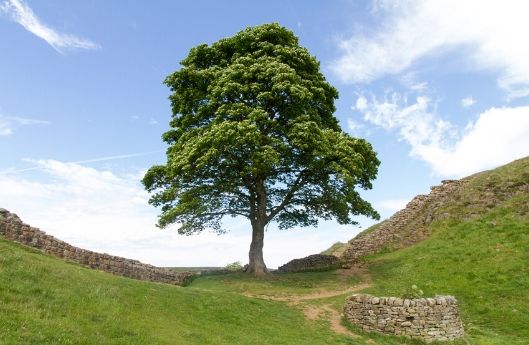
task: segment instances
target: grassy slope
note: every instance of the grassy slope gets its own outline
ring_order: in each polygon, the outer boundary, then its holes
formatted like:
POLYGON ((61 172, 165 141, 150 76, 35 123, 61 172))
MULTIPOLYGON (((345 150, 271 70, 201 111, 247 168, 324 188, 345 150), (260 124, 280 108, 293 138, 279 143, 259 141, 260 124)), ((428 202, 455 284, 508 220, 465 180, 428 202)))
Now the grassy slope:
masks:
MULTIPOLYGON (((342 292, 361 282, 361 278, 357 275, 345 276, 334 270, 334 272, 308 272, 272 275, 266 278, 256 279, 240 274, 233 274, 221 276, 207 276, 195 280, 190 284, 194 288, 210 291, 230 291, 261 296, 265 298, 270 297, 301 296, 314 295, 321 291, 332 292, 342 292)), ((342 320, 342 324, 351 330, 357 336, 348 339, 350 344, 395 345, 421 345, 426 343, 419 340, 363 332, 342 320)), ((308 309, 329 306, 341 313, 345 300, 352 292, 345 292, 335 296, 297 301, 290 304, 290 307, 301 311, 308 309)), ((323 313, 318 316, 319 324, 329 327, 329 317, 323 313)), ((466 342, 454 342, 453 345, 462 345, 466 342)), ((325 340, 321 344, 331 344, 330 340, 325 340)), ((444 344, 438 342, 429 344, 444 344)))
POLYGON ((429 239, 412 247, 391 253, 378 255, 368 258, 374 285, 367 292, 384 295, 400 295, 414 283, 425 291, 425 295, 452 294, 458 297, 461 305, 463 321, 471 344, 529 344, 529 193, 523 193, 494 206, 490 201, 494 194, 485 191, 506 192, 529 182, 529 159, 525 159, 492 171, 476 175, 465 189, 460 198, 447 205, 443 211, 450 213, 450 218, 432 223, 433 234, 429 239))
POLYGON ((307 301, 294 306, 281 302, 245 297, 239 293, 274 296, 303 295, 320 291, 338 291, 345 290, 359 281, 358 276, 342 276, 334 272, 321 272, 274 275, 261 279, 255 279, 239 274, 220 276, 208 276, 195 280, 190 287, 183 288, 167 285, 132 280, 88 269, 47 256, 28 248, 0 239, 0 345, 51 344, 144 344, 148 345, 165 344, 220 344, 240 345, 279 344, 349 345, 366 343, 384 345, 409 344, 423 344, 417 341, 373 335, 364 335, 358 339, 332 333, 325 318, 310 322, 303 315, 304 306, 329 304, 340 310, 348 293, 336 297, 307 301))
POLYGON ((344 290, 360 282, 358 276, 341 276, 335 272, 302 272, 293 274, 274 274, 267 277, 256 279, 241 273, 236 273, 227 275, 202 277, 193 281, 191 287, 213 291, 228 291, 240 293, 248 293, 253 295, 272 296, 295 295, 302 295, 311 294, 323 291, 339 291, 344 290))
MULTIPOLYGON (((348 243, 336 242, 328 248, 320 253, 321 254, 330 255, 334 255, 340 257, 341 257, 344 252, 349 248, 348 243)), ((359 238, 368 234, 374 231, 381 225, 386 221, 382 221, 380 222, 375 224, 364 230, 357 235, 356 234, 355 238, 359 238)))
POLYGON ((344 251, 346 247, 346 243, 338 242, 336 242, 327 249, 321 252, 320 254, 325 255, 334 255, 338 256, 344 251))
MULTIPOLYGON (((383 345, 418 344, 422 342, 380 335, 363 333, 350 327, 362 337, 353 339, 331 333, 325 320, 309 321, 303 317, 302 309, 308 306, 330 305, 340 311, 347 295, 304 301, 294 306, 283 303, 243 297, 241 293, 275 296, 313 293, 322 289, 341 291, 358 282, 360 277, 348 277, 332 272, 323 272, 276 275, 262 279, 251 279, 240 274, 202 277, 186 288, 136 281, 86 269, 33 251, 0 239, 0 345, 17 344, 362 344, 366 343, 383 345)), ((460 301, 463 319, 468 336, 457 344, 495 345, 512 344, 529 344, 529 226, 529 194, 521 194, 502 203, 492 203, 486 198, 515 189, 529 181, 529 158, 496 170, 476 175, 460 196, 438 213, 451 215, 432 224, 433 236, 412 247, 367 258, 373 286, 366 291, 381 295, 400 295, 414 283, 428 294, 455 294, 460 301)))
POLYGON ((132 280, 91 270, 50 257, 18 245, 0 239, 0 344, 146 344, 150 345, 159 344, 353 344, 348 338, 332 333, 323 323, 307 321, 299 310, 290 308, 283 303, 249 298, 233 293, 181 287, 132 280))

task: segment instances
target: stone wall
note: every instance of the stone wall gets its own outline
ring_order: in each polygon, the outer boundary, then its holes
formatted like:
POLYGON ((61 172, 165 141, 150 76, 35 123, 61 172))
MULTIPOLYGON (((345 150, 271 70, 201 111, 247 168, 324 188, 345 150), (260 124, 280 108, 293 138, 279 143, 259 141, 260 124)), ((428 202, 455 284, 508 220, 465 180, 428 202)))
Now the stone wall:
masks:
POLYGON ((196 274, 189 272, 176 272, 170 269, 157 267, 139 262, 139 261, 124 258, 103 253, 99 253, 75 247, 50 235, 38 229, 23 223, 17 215, 0 208, 0 235, 7 239, 38 249, 48 254, 87 266, 91 268, 126 277, 142 280, 167 283, 177 285, 185 285, 193 279, 196 274))
POLYGON ((304 258, 296 259, 292 260, 285 264, 279 267, 277 271, 282 273, 291 272, 320 271, 328 270, 335 269, 340 267, 340 259, 333 255, 314 254, 304 258))
POLYGON ((385 248, 389 248, 393 249, 413 244, 423 240, 429 235, 427 226, 434 220, 434 216, 436 211, 447 202, 451 200, 454 196, 468 180, 464 179, 460 180, 448 180, 442 181, 442 185, 432 187, 429 195, 419 195, 410 201, 405 208, 397 212, 387 220, 380 224, 374 231, 360 234, 349 242, 348 248, 344 253, 342 259, 349 262, 354 262, 363 256, 375 253, 385 248))
POLYGON ((421 338, 427 341, 437 340, 442 341, 452 340, 462 337, 464 333, 463 325, 460 318, 457 300, 452 296, 438 296, 434 298, 406 299, 391 297, 378 297, 361 294, 354 294, 344 304, 344 316, 350 322, 369 332, 377 332, 414 338, 421 338))

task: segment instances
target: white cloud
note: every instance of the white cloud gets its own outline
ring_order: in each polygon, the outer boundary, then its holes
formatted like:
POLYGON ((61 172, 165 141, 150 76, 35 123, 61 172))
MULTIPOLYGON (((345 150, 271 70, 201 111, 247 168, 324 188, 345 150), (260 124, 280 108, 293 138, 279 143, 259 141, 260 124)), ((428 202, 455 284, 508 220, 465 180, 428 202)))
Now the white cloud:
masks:
POLYGON ((351 134, 355 136, 360 136, 361 132, 364 128, 365 126, 362 124, 350 118, 347 120, 348 129, 351 134))
POLYGON ((453 146, 446 148, 426 145, 417 149, 416 153, 432 166, 435 171, 444 176, 462 176, 498 166, 529 155, 529 105, 520 107, 514 107, 492 108, 480 114, 478 120, 467 128, 460 139, 453 146))
POLYGON ((361 96, 360 95, 357 99, 356 103, 355 108, 361 111, 365 109, 367 106, 367 99, 365 97, 361 96))
POLYGON ((428 163, 435 172, 441 176, 460 177, 486 169, 492 168, 519 158, 529 155, 529 106, 492 108, 480 114, 477 121, 468 125, 465 129, 461 129, 440 118, 434 111, 435 105, 428 97, 420 96, 410 103, 406 97, 394 92, 381 102, 374 97, 366 106, 363 115, 365 121, 389 131, 397 132, 399 140, 407 142, 411 147, 411 156, 418 158, 428 163))
POLYGON ((401 85, 402 84, 407 88, 413 91, 418 92, 426 92, 428 89, 428 83, 424 81, 418 81, 416 72, 409 72, 405 74, 400 78, 401 85))
MULTIPOLYGON (((135 153, 119 155, 108 156, 95 158, 65 163, 63 164, 81 164, 101 162, 108 161, 125 159, 143 156, 164 152, 166 150, 155 150, 151 151, 135 153)), ((5 174, 10 174, 30 171, 39 170, 45 170, 39 162, 32 159, 25 159, 25 158, 21 160, 31 163, 36 163, 36 165, 32 167, 28 168, 14 169, 9 169, 0 171, 0 175, 5 174)), ((137 178, 140 179, 140 177, 137 178)))
POLYGON ((461 101, 461 105, 464 107, 469 107, 475 104, 476 102, 476 100, 471 96, 470 96, 463 98, 461 101))
MULTIPOLYGON (((222 266, 235 261, 247 262, 248 251, 251 238, 248 221, 237 218, 228 218, 224 224, 231 231, 227 234, 219 236, 210 232, 192 236, 178 235, 174 227, 163 230, 154 227, 158 210, 147 204, 148 196, 139 182, 139 174, 122 176, 106 170, 99 170, 76 163, 67 163, 54 160, 33 161, 39 169, 26 177, 19 173, 0 173, 0 206, 18 214, 26 222, 72 244, 88 249, 136 259, 160 266, 222 266)), ((276 267, 291 259, 319 252, 337 241, 347 241, 358 232, 332 222, 323 222, 317 231, 309 229, 295 229, 288 231, 277 231, 271 226, 265 237, 264 259, 270 267, 276 267)))
POLYGON ((44 124, 50 124, 50 122, 48 121, 33 119, 19 117, 15 117, 5 116, 0 115, 0 136, 7 136, 11 135, 16 127, 21 126, 29 125, 44 124))
POLYGON ((98 44, 86 39, 78 37, 73 35, 60 33, 56 31, 40 21, 31 8, 22 0, 5 0, 0 6, 0 12, 4 12, 10 16, 12 20, 23 26, 27 30, 45 41, 60 53, 62 53, 64 49, 82 49, 91 50, 101 48, 98 44))
POLYGON ((8 123, 4 122, 0 117, 0 136, 7 136, 11 135, 13 131, 11 127, 8 123))
POLYGON ((382 102, 374 98, 362 111, 365 121, 389 131, 393 130, 397 130, 399 134, 399 140, 404 140, 411 144, 413 149, 425 145, 444 146, 447 140, 454 136, 453 127, 450 123, 439 118, 431 110, 432 102, 427 96, 419 96, 411 103, 407 97, 395 92, 386 97, 382 102))
POLYGON ((150 118, 149 123, 149 125, 157 125, 159 122, 156 120, 152 118, 150 118))
POLYGON ((442 54, 450 50, 464 46, 460 51, 465 51, 475 67, 499 71, 498 85, 509 93, 511 98, 529 95, 529 45, 525 44, 529 30, 529 21, 526 16, 529 11, 529 2, 514 0, 499 1, 417 0, 380 0, 375 2, 375 13, 383 24, 373 35, 357 34, 338 43, 343 55, 331 67, 344 81, 357 82, 368 82, 387 74, 397 74, 407 71, 414 62, 434 54, 442 54))

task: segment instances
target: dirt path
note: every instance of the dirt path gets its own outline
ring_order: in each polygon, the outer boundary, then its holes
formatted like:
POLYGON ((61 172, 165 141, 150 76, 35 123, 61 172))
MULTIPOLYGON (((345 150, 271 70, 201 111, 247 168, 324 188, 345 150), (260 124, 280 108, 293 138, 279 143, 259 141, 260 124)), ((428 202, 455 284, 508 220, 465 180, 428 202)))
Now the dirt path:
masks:
POLYGON ((244 294, 245 296, 254 298, 258 298, 277 301, 290 302, 295 304, 298 302, 310 300, 328 298, 337 296, 358 291, 362 290, 370 286, 369 282, 365 282, 353 286, 345 290, 336 290, 330 291, 324 290, 309 294, 299 295, 284 295, 278 296, 262 295, 244 294))
POLYGON ((322 318, 329 321, 331 330, 338 334, 340 334, 355 338, 360 336, 352 332, 342 325, 341 321, 343 316, 329 304, 324 305, 320 306, 306 305, 303 310, 306 318, 313 321, 317 320, 322 318))
POLYGON ((360 336, 352 332, 341 324, 342 314, 329 304, 319 305, 314 305, 303 303, 307 301, 328 298, 338 296, 359 291, 369 287, 371 279, 366 270, 362 267, 354 267, 351 269, 340 270, 339 274, 345 276, 357 275, 361 277, 362 282, 344 290, 335 290, 329 291, 325 290, 303 295, 283 295, 279 296, 261 295, 243 294, 248 297, 286 302, 290 305, 295 306, 301 306, 306 319, 314 321, 320 319, 326 320, 330 323, 330 327, 335 333, 355 338, 360 336))
POLYGON ((242 294, 248 297, 279 301, 295 303, 310 300, 328 298, 359 291, 370 287, 371 278, 365 266, 354 266, 348 269, 341 269, 337 270, 338 275, 342 277, 348 277, 356 275, 360 278, 361 282, 344 290, 324 290, 308 294, 298 295, 279 295, 273 296, 260 294, 260 295, 244 293, 242 294))

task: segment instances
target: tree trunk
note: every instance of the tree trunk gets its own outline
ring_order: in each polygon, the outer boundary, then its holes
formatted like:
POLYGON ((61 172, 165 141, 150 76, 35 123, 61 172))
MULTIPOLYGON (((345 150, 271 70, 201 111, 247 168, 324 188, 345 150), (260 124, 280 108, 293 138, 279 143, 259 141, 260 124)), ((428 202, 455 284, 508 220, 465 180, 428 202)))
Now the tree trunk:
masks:
POLYGON ((250 246, 249 257, 249 264, 248 268, 247 273, 252 274, 255 276, 262 276, 267 275, 268 271, 263 258, 264 232, 264 225, 257 222, 252 222, 252 241, 250 246))
POLYGON ((261 178, 256 181, 255 188, 255 196, 252 200, 252 210, 251 214, 252 234, 252 240, 249 253, 249 264, 247 272, 256 276, 262 276, 268 273, 263 257, 264 234, 264 230, 266 223, 266 214, 267 198, 264 180, 261 178))

